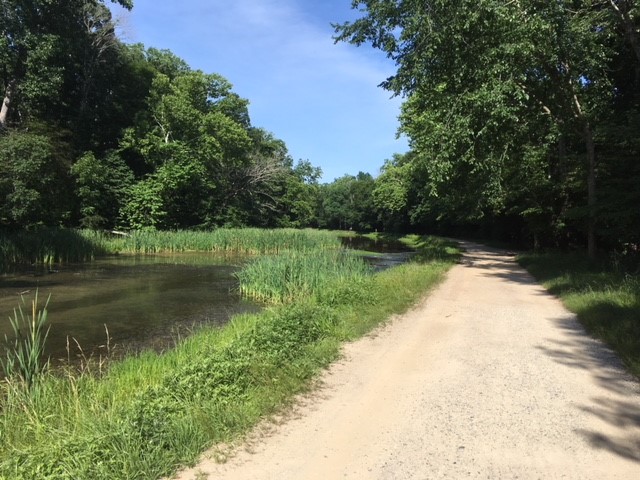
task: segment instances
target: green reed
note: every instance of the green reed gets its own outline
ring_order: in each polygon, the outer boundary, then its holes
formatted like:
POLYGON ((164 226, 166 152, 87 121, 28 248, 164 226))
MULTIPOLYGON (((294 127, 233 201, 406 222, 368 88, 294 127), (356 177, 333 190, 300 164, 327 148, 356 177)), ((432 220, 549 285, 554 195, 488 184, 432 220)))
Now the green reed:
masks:
POLYGON ((348 281, 371 274, 372 269, 359 257, 342 251, 328 250, 318 250, 309 252, 289 251, 276 256, 267 256, 259 258, 248 264, 237 274, 240 284, 240 291, 243 296, 256 300, 271 303, 285 303, 301 297, 308 296, 319 291, 330 282, 348 281))
POLYGON ((332 248, 339 248, 339 241, 335 232, 312 230, 243 228, 245 229, 218 229, 211 231, 143 231, 133 232, 129 235, 111 239, 109 244, 112 250, 124 253, 152 253, 193 251, 238 254, 254 254, 277 253, 287 250, 302 250, 332 248))
POLYGON ((22 304, 14 312, 14 316, 9 318, 13 333, 12 340, 5 334, 5 358, 0 357, 0 365, 8 381, 17 381, 27 389, 31 389, 40 376, 48 370, 49 360, 43 361, 44 350, 50 327, 47 323, 47 310, 49 299, 41 310, 38 306, 38 291, 31 302, 31 316, 22 309, 27 307, 24 297, 21 297, 22 304))

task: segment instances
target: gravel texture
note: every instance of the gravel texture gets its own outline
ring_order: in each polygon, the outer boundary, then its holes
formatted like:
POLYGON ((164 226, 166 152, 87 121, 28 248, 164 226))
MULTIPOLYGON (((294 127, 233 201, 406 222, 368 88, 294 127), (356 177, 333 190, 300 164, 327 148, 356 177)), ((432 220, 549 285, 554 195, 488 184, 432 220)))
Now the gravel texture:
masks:
POLYGON ((640 479, 640 385, 626 373, 613 352, 588 336, 572 314, 522 270, 508 253, 463 241, 467 251, 460 265, 453 268, 443 284, 411 311, 399 317, 370 336, 345 346, 343 359, 324 373, 319 389, 312 395, 301 399, 293 414, 278 425, 263 424, 224 464, 215 462, 211 451, 197 467, 181 472, 179 479, 305 480, 310 479, 547 479, 640 479))

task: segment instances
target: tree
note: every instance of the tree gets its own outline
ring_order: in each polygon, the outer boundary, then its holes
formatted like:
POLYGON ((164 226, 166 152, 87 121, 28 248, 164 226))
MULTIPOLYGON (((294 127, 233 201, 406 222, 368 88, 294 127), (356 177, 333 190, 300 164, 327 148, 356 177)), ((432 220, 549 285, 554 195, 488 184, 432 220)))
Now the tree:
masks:
POLYGON ((124 205, 126 196, 134 181, 133 173, 117 153, 112 151, 107 154, 105 158, 101 159, 97 158, 93 152, 87 152, 74 164, 71 170, 76 180, 76 191, 79 202, 80 225, 86 228, 96 229, 101 228, 111 228, 115 227, 119 219, 120 208, 124 205))
POLYGON ((345 175, 328 184, 322 186, 320 193, 322 200, 319 222, 321 227, 346 230, 370 231, 377 227, 377 217, 373 201, 374 179, 369 173, 359 172, 357 176, 345 175))
POLYGON ((2 137, 0 143, 0 226, 29 228, 41 225, 58 225, 69 217, 70 206, 66 192, 70 190, 65 177, 68 159, 63 145, 57 145, 49 136, 32 133, 9 132, 2 137))
MULTIPOLYGON (((82 105, 92 81, 92 74, 101 55, 113 41, 113 28, 108 11, 101 0, 70 0, 65 2, 8 0, 0 0, 0 84, 3 100, 0 110, 0 129, 4 129, 12 123, 17 126, 32 117, 58 119, 69 113, 63 111, 69 102, 63 93, 73 95, 82 105), (80 63, 83 67, 81 76, 77 68, 80 63)), ((113 0, 126 8, 132 8, 131 0, 113 0)))
MULTIPOLYGON (((457 216, 466 211, 470 219, 504 213, 511 186, 505 182, 518 176, 509 174, 511 168, 519 168, 516 158, 522 153, 522 141, 529 145, 544 143, 547 150, 563 142, 585 157, 583 171, 588 208, 581 209, 586 218, 589 253, 595 255, 596 201, 596 145, 593 133, 612 97, 607 66, 613 54, 610 48, 611 28, 606 11, 589 1, 542 2, 522 0, 512 2, 459 0, 453 5, 449 1, 391 0, 354 0, 353 5, 365 14, 354 22, 336 26, 337 39, 357 44, 369 42, 396 62, 397 73, 382 83, 384 87, 407 97, 402 116, 402 128, 409 136, 425 181, 424 200, 452 210, 457 216), (582 136, 582 147, 575 143, 578 134, 582 136)), ((530 165, 547 170, 552 166, 534 163, 530 165)), ((527 206, 518 213, 526 214, 527 206)), ((558 157, 551 162, 565 160, 558 157)))

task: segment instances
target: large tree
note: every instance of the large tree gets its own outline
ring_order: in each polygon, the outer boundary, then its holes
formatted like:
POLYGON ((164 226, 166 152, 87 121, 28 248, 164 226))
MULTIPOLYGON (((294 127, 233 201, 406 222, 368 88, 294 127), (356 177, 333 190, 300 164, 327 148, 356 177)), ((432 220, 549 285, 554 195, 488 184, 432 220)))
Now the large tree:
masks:
MULTIPOLYGON (((614 54, 613 44, 620 18, 633 24, 633 2, 567 0, 554 2, 479 0, 431 0, 354 0, 352 5, 364 14, 354 22, 336 26, 337 39, 358 44, 369 42, 396 62, 397 72, 381 85, 407 97, 402 116, 402 127, 409 136, 425 183, 423 199, 453 210, 449 214, 477 217, 506 211, 508 201, 521 186, 508 183, 523 180, 517 171, 528 170, 539 184, 521 198, 519 215, 546 210, 535 206, 546 186, 545 176, 558 175, 557 182, 567 182, 567 174, 575 165, 563 146, 584 159, 579 173, 584 185, 586 207, 575 210, 584 218, 589 254, 595 255, 596 220, 599 212, 596 197, 597 158, 595 132, 601 124, 614 96, 609 70, 614 54), (611 15, 617 8, 626 14, 611 15)), ((631 45, 638 29, 626 28, 631 45)))
MULTIPOLYGON (((18 125, 35 116, 39 118, 59 119, 71 115, 66 109, 75 108, 76 115, 89 108, 90 96, 102 58, 110 47, 116 43, 113 23, 108 9, 102 0, 68 0, 64 2, 48 0, 0 0, 0 84, 2 103, 0 110, 0 130, 12 124, 18 125)), ((126 8, 132 8, 132 0, 112 0, 126 8)))

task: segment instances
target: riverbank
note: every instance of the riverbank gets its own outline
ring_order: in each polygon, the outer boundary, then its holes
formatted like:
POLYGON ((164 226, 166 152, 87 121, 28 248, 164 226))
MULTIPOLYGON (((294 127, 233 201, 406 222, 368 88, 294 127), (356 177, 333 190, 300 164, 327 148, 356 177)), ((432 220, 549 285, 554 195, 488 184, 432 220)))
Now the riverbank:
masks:
POLYGON ((446 242, 415 237, 414 241, 421 253, 421 260, 349 282, 339 278, 322 283, 322 292, 308 291, 293 302, 270 307, 260 314, 236 316, 224 329, 203 329, 165 354, 147 352, 114 364, 102 378, 90 373, 46 377, 27 393, 11 382, 4 385, 1 424, 0 477, 13 479, 120 478, 155 478, 171 474, 178 466, 192 463, 204 449, 213 443, 228 442, 243 435, 260 419, 284 408, 294 395, 308 388, 317 372, 336 359, 342 342, 358 337, 396 313, 404 311, 441 279, 457 257, 454 247, 446 242))
POLYGON ((221 254, 247 254, 251 255, 274 254, 287 250, 338 249, 341 245, 337 232, 307 229, 268 229, 248 228, 238 229, 222 228, 210 231, 135 231, 122 235, 116 235, 109 232, 77 229, 60 229, 48 228, 32 231, 0 232, 0 272, 5 271, 9 266, 20 264, 51 264, 89 261, 102 256, 120 254, 147 254, 189 252, 205 252, 221 254))

